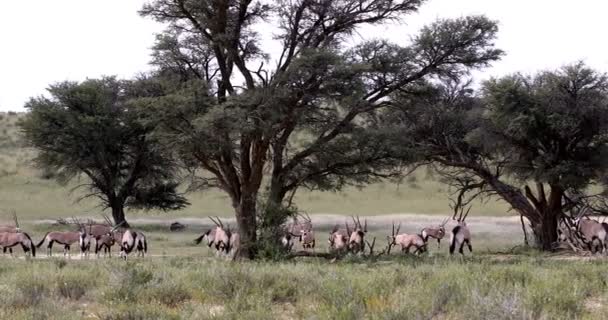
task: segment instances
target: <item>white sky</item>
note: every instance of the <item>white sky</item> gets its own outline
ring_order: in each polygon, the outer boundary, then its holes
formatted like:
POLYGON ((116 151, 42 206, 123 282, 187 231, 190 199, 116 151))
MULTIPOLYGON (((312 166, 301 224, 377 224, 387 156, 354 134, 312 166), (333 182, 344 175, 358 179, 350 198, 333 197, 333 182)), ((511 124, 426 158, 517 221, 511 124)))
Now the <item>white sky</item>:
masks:
MULTIPOLYGON (((146 0, 0 0, 0 111, 14 110, 23 112, 23 105, 30 97, 44 94, 48 84, 66 80, 80 80, 113 74, 125 79, 148 68, 150 49, 154 39, 154 33, 163 30, 161 26, 148 19, 139 18, 137 11, 146 0)), ((583 59, 587 64, 604 72, 608 71, 608 46, 605 35, 608 25, 605 15, 608 10, 608 2, 596 0, 579 0, 575 2, 562 0, 429 0, 417 14, 405 20, 406 24, 364 29, 360 33, 359 38, 386 37, 398 43, 404 43, 423 25, 431 22, 438 18, 458 17, 470 14, 483 14, 500 22, 500 29, 497 46, 508 53, 503 59, 476 76, 482 79, 519 71, 530 73, 540 69, 550 69, 583 59)))

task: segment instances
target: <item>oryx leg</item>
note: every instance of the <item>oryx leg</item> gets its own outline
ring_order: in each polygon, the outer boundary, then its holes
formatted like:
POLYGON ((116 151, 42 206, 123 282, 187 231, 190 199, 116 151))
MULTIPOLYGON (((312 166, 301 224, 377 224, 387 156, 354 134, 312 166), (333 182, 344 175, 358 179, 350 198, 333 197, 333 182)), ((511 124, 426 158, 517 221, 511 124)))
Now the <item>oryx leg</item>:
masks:
POLYGON ((472 246, 469 239, 465 240, 465 241, 468 247, 470 252, 472 253, 472 246))
POLYGON ((55 240, 51 240, 47 246, 47 254, 50 258, 52 255, 52 249, 54 241, 55 240))
POLYGON ((464 248, 464 241, 460 243, 459 252, 461 255, 464 255, 463 246, 464 248))
POLYGON ((437 239, 438 245, 438 249, 440 249, 440 243, 441 239, 437 239))

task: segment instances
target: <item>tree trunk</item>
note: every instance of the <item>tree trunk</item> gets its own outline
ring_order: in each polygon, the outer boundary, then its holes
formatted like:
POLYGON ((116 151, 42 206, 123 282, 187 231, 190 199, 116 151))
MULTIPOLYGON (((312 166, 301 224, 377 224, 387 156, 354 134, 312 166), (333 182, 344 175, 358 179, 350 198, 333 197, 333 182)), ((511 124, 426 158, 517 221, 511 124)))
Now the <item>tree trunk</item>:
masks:
POLYGON ((256 243, 257 222, 256 224, 256 204, 257 198, 255 194, 243 194, 235 209, 236 213, 236 217, 240 238, 240 247, 237 252, 238 258, 251 259, 255 259, 256 249, 255 245, 256 243))
POLYGON ((535 229, 535 233, 537 238, 537 241, 543 251, 549 251, 553 250, 553 245, 558 239, 557 231, 559 212, 545 212, 543 216, 542 223, 538 225, 535 229))
POLYGON ((115 225, 121 225, 121 227, 129 227, 129 225, 126 220, 125 218, 124 209, 124 204, 119 201, 113 201, 111 204, 112 215, 115 225))

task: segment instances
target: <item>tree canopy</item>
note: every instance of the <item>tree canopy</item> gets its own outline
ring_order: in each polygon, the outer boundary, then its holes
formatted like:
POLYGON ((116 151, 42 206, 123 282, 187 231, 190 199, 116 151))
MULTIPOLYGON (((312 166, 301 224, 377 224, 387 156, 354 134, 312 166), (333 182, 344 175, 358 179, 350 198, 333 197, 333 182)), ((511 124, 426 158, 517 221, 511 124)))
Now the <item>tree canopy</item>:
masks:
POLYGON ((437 21, 422 29, 406 47, 378 39, 351 44, 356 30, 362 26, 403 19, 418 9, 424 1, 416 0, 389 1, 385 0, 346 1, 318 0, 260 2, 254 1, 227 1, 154 0, 147 3, 141 10, 142 15, 168 24, 167 30, 157 38, 152 61, 157 67, 157 76, 174 79, 162 98, 140 101, 150 112, 165 119, 164 136, 185 164, 210 174, 199 175, 198 185, 219 188, 228 193, 235 209, 242 245, 241 256, 254 257, 257 231, 256 205, 262 186, 267 185, 268 203, 278 206, 284 205, 286 198, 300 187, 336 190, 350 183, 360 184, 396 174, 403 155, 400 148, 395 148, 395 134, 376 122, 379 110, 394 107, 394 94, 405 94, 421 82, 442 78, 459 78, 500 58, 502 51, 495 48, 496 23, 482 16, 437 21), (260 23, 270 23, 278 27, 273 39, 281 48, 279 57, 272 61, 261 46, 260 23), (263 179, 267 172, 269 176, 266 184, 263 179))
POLYGON ((588 196, 588 185, 602 183, 608 164, 604 159, 608 148, 608 77, 579 63, 554 71, 541 72, 533 76, 513 75, 485 82, 478 96, 465 84, 452 82, 424 89, 418 98, 403 97, 400 110, 390 114, 387 121, 400 122, 404 127, 403 142, 422 163, 433 164, 456 188, 455 201, 457 206, 467 206, 474 197, 481 195, 498 195, 529 220, 537 238, 544 249, 549 249, 557 239, 557 223, 564 213, 588 196))
POLYGON ((83 183, 78 187, 85 187, 89 191, 83 198, 96 197, 104 208, 111 208, 115 223, 125 223, 124 208, 152 209, 173 210, 181 208, 188 204, 185 198, 177 192, 176 163, 171 156, 159 147, 158 140, 153 133, 158 123, 139 121, 139 117, 135 109, 129 106, 129 101, 141 92, 134 81, 119 81, 113 78, 104 78, 95 80, 87 80, 81 83, 65 82, 53 85, 48 88, 51 98, 41 97, 31 99, 25 106, 30 111, 20 125, 28 144, 37 149, 36 163, 47 171, 55 172, 57 180, 64 183, 84 175, 83 183))

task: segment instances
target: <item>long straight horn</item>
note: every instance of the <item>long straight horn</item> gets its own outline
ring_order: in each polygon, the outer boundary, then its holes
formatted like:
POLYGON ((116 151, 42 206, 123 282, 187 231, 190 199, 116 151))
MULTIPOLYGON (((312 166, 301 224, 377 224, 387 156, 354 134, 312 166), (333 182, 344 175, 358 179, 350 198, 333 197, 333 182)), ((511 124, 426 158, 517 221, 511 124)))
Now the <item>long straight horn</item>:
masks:
POLYGON ((364 226, 363 231, 366 232, 367 232, 367 219, 365 219, 364 222, 364 226))
POLYGON ((401 225, 401 221, 398 226, 396 231, 396 235, 399 234, 400 229, 401 225))
POLYGON ((16 210, 12 209, 14 210, 11 210, 13 216, 14 224, 15 222, 15 227, 16 229, 20 229, 20 224, 19 226, 18 218, 16 212, 16 210))
POLYGON ((354 225, 355 230, 358 226, 357 222, 354 216, 351 216, 351 218, 354 224, 354 225))
POLYGON ((112 228, 111 232, 114 232, 116 230, 126 222, 127 221, 122 221, 122 222, 116 225, 112 228))
POLYGON ((395 234, 395 225, 393 220, 392 225, 392 235, 394 238, 395 234))
POLYGON ((110 226, 110 227, 114 225, 114 224, 110 218, 105 214, 102 213, 102 216, 108 226, 110 226))
POLYGON ((218 222, 219 222, 219 226, 223 229, 225 229, 225 228, 222 221, 221 220, 217 215, 216 217, 215 217, 218 222))
POLYGON ((209 219, 218 227, 220 227, 219 223, 212 217, 210 215, 209 219))
POLYGON ((464 216, 461 221, 465 221, 465 220, 469 213, 472 207, 473 206, 469 206, 469 207, 466 212, 464 216))
POLYGON ((349 229, 348 223, 349 222, 345 221, 345 224, 348 236, 352 235, 351 234, 350 227, 349 229))

